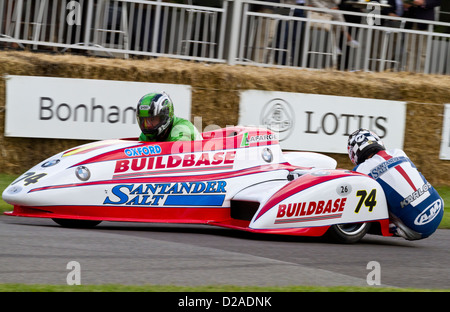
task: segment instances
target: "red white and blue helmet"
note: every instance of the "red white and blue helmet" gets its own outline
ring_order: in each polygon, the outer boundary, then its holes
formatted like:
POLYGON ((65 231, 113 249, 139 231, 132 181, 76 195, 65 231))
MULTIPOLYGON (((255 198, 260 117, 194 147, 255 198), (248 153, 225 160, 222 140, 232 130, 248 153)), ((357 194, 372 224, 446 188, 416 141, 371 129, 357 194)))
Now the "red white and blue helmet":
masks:
POLYGON ((353 164, 358 165, 365 161, 368 157, 382 150, 386 150, 384 144, 378 135, 371 131, 366 129, 360 129, 349 135, 348 144, 347 148, 349 157, 353 164))

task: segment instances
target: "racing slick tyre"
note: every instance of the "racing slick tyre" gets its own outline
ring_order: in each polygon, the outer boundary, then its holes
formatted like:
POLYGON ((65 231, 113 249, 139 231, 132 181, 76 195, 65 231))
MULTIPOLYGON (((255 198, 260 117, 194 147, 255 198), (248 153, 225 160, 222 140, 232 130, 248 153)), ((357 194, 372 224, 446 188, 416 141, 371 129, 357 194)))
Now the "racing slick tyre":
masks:
POLYGON ((331 241, 339 243, 355 243, 362 239, 368 231, 370 229, 371 223, 350 223, 348 224, 342 224, 332 225, 326 233, 326 237, 330 239, 331 241))
POLYGON ((103 221, 89 220, 83 220, 65 219, 61 219, 53 218, 52 220, 58 224, 64 227, 73 228, 90 228, 94 227, 103 221))

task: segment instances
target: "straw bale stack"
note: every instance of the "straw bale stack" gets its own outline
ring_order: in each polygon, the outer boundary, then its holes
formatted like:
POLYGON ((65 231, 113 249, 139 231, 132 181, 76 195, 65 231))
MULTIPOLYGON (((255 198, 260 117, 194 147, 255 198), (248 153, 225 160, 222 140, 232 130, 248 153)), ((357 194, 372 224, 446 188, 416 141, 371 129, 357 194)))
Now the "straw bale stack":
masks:
MULTIPOLYGON (((162 58, 125 60, 68 55, 62 55, 7 51, 1 51, 0 56, 0 75, 20 75, 132 81, 183 84, 192 85, 192 116, 202 116, 202 127, 213 124, 220 126, 234 125, 238 124, 239 90, 254 89, 370 98, 403 101, 407 102, 407 117, 405 137, 405 151, 431 183, 442 185, 450 185, 450 161, 439 160, 439 152, 442 128, 442 120, 445 103, 450 103, 450 77, 407 73, 378 73, 322 71, 255 67, 256 66, 231 66, 224 64, 211 64, 162 58)), ((3 77, 0 87, 0 172, 18 174, 45 158, 60 151, 87 142, 74 140, 18 138, 4 137, 5 82, 3 77)), ((337 159, 339 167, 351 169, 352 165, 345 154, 329 154, 337 159)))

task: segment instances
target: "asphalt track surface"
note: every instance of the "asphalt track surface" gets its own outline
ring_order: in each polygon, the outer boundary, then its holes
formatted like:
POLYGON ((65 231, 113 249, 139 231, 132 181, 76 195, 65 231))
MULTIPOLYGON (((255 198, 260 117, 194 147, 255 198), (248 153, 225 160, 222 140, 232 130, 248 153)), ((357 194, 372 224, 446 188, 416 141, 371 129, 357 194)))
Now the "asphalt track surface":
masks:
POLYGON ((77 261, 80 265, 81 284, 170 285, 256 285, 260 286, 309 285, 331 286, 338 285, 368 286, 367 279, 375 267, 366 267, 370 261, 377 261, 380 266, 379 276, 382 286, 450 289, 450 230, 438 230, 431 238, 412 242, 397 238, 368 235, 359 243, 350 245, 332 244, 316 238, 257 235, 224 228, 199 225, 186 225, 104 222, 92 229, 71 229, 58 226, 51 220, 2 216, 0 218, 0 283, 53 284, 66 284, 68 275, 73 268, 66 265, 71 261, 77 261))

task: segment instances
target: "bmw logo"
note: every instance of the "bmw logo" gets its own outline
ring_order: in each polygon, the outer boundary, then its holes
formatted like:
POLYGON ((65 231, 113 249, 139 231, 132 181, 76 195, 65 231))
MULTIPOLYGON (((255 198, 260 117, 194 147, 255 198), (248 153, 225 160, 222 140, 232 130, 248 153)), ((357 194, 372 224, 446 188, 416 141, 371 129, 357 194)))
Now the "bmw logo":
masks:
POLYGON ((273 156, 272 152, 269 148, 265 148, 262 152, 262 155, 261 155, 264 161, 268 162, 268 163, 272 162, 273 158, 273 156))
POLYGON ((9 188, 8 187, 7 193, 10 194, 16 194, 20 192, 21 192, 22 188, 21 186, 13 186, 9 188))
POLYGON ((58 159, 55 159, 47 161, 46 162, 41 165, 41 166, 45 168, 53 166, 59 163, 61 161, 58 159))
POLYGON ((90 172, 88 168, 84 166, 78 166, 80 167, 76 168, 75 175, 76 173, 77 178, 81 180, 81 181, 85 181, 89 180, 90 176, 90 172))

